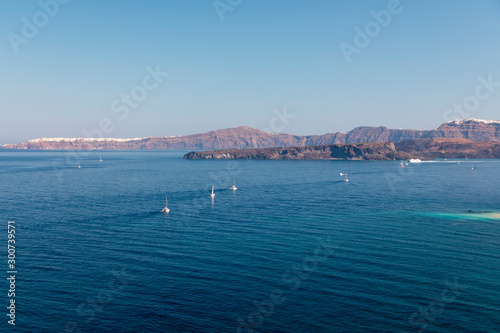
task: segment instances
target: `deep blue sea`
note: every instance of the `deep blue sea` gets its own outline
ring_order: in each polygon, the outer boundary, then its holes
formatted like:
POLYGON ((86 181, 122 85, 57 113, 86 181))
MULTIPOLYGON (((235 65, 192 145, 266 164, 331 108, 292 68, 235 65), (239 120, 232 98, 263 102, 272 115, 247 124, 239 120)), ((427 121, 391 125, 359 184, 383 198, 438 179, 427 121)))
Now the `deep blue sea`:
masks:
POLYGON ((357 161, 183 160, 183 152, 86 152, 76 157, 70 152, 1 151, 0 156, 1 269, 4 282, 1 286, 1 332, 441 332, 500 332, 500 160, 433 161, 401 167, 398 161, 357 161), (15 328, 8 324, 7 220, 15 220, 16 253, 15 328), (161 212, 167 195, 170 210, 168 216, 161 212), (339 172, 348 173, 349 182, 344 182, 339 172), (213 184, 216 195, 213 202, 209 195, 213 184), (229 190, 235 178, 238 189, 234 192, 229 190))

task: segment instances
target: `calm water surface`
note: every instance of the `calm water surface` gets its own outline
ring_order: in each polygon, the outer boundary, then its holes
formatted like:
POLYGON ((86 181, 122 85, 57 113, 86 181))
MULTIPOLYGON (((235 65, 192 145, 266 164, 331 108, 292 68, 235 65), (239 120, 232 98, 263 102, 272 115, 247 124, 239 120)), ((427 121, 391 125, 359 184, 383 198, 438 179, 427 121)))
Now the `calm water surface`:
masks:
MULTIPOLYGON (((182 160, 183 152, 87 152, 82 158, 80 170, 69 152, 17 152, 0 152, 0 216, 3 226, 0 240, 4 245, 3 275, 7 276, 7 219, 16 220, 16 332, 418 332, 498 332, 500 325, 500 217, 500 161, 440 161, 399 167, 399 162, 323 161, 200 161, 182 160), (167 194, 169 201, 170 215, 160 213, 167 194), (344 183, 338 172, 348 172, 349 183, 344 183), (234 179, 238 188, 236 192, 228 190, 234 179), (209 195, 213 184, 216 195, 213 203, 209 195)), ((8 284, 2 286, 2 330, 8 328, 6 312, 8 284)))

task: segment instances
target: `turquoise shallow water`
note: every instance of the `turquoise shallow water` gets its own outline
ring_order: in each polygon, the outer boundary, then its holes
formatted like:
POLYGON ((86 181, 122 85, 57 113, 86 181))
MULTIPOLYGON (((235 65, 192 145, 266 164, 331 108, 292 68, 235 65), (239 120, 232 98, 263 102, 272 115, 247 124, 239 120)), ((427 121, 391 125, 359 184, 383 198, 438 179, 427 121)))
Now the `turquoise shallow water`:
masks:
MULTIPOLYGON (((500 212, 500 161, 464 161, 460 164, 442 161, 410 165, 403 169, 398 162, 296 161, 183 161, 181 152, 89 152, 82 157, 80 170, 66 152, 4 152, 0 152, 0 215, 6 227, 7 219, 16 219, 17 261, 16 330, 23 332, 286 332, 498 332, 500 321, 500 222, 493 214, 500 212), (166 194, 169 199, 170 215, 160 214, 166 194), (350 182, 344 183, 338 172, 347 172, 350 182), (212 184, 217 195, 212 203, 209 195, 212 184), (238 189, 235 193, 228 190, 235 178, 238 189), (98 163, 100 153, 105 161, 98 163)), ((0 240, 6 244, 7 231, 5 227, 0 240)), ((6 292, 2 292, 2 304, 8 303, 6 292)))

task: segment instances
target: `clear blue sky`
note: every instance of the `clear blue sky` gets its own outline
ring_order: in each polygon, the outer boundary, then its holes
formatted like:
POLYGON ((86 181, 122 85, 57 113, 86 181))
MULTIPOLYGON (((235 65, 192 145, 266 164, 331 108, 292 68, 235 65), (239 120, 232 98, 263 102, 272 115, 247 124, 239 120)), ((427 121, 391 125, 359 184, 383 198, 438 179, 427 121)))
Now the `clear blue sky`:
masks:
MULTIPOLYGON (((347 62, 340 46, 342 42, 355 46, 355 26, 363 30, 373 18, 371 11, 387 10, 389 1, 270 0, 244 0, 224 13, 222 22, 211 1, 187 0, 180 1, 74 0, 62 5, 53 17, 39 13, 42 9, 38 1, 0 0, 1 111, 0 143, 17 142, 40 137, 84 137, 83 130, 98 129, 100 120, 108 117, 114 128, 104 136, 125 138, 129 137, 183 135, 245 125, 257 128, 269 128, 274 108, 296 115, 284 128, 284 132, 295 134, 319 134, 348 130, 361 125, 424 129, 434 128, 443 123, 445 110, 475 94, 479 75, 500 83, 500 0, 467 0, 401 0, 398 14, 392 14, 390 23, 374 32, 370 44, 362 48, 347 62), (148 67, 157 66, 170 75, 126 116, 113 112, 112 103, 123 94, 129 94, 134 87, 141 86, 148 67), (13 48, 12 33, 23 38, 23 16, 32 24, 36 18, 40 27, 34 36, 25 28, 28 38, 13 48)), ((467 113, 476 118, 500 119, 500 86, 467 113)))

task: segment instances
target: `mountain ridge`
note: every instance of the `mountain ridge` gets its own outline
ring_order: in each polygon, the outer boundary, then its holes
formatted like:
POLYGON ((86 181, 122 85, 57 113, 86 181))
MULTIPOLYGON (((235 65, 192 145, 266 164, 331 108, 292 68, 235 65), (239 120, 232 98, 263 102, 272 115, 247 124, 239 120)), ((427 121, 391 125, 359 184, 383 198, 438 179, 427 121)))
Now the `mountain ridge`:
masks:
POLYGON ((340 132, 334 132, 321 135, 295 135, 284 133, 271 133, 245 126, 230 128, 183 136, 145 137, 125 139, 103 138, 42 138, 30 140, 16 144, 5 144, 1 148, 8 149, 61 150, 81 150, 102 149, 135 150, 141 149, 150 150, 206 150, 229 149, 241 149, 283 147, 312 146, 334 144, 342 144, 368 142, 385 142, 392 141, 396 143, 427 138, 462 138, 474 141, 483 141, 500 142, 500 121, 468 118, 450 121, 441 125, 437 129, 427 130, 403 129, 393 129, 383 126, 363 126, 357 127, 346 133, 340 132))

